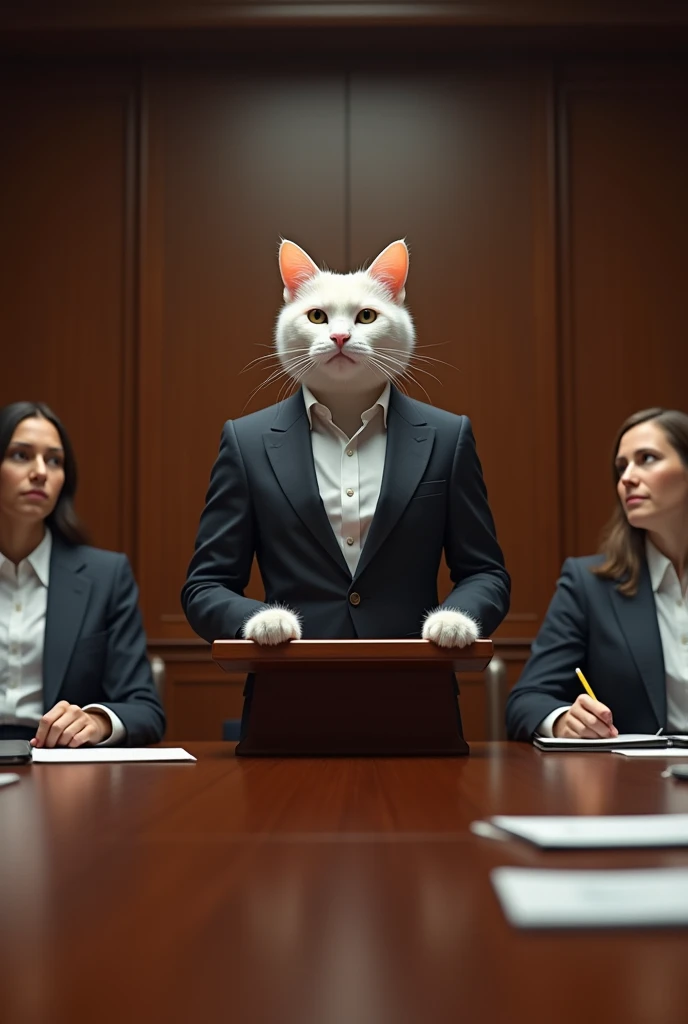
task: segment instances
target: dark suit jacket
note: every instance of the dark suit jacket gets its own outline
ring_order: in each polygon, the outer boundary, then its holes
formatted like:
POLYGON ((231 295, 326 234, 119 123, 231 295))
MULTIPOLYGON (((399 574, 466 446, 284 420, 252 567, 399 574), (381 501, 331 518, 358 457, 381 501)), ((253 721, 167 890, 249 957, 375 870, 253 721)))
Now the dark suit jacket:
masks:
POLYGON ((589 571, 591 566, 602 563, 601 556, 567 559, 545 619, 532 648, 531 656, 520 679, 509 695, 506 715, 509 738, 529 741, 541 721, 558 707, 572 704, 583 690, 574 672, 577 665, 581 668, 598 700, 610 707, 616 727, 622 732, 653 733, 666 726, 666 684, 664 663, 654 598, 648 570, 644 563, 636 597, 625 597, 617 591, 617 581, 598 578, 589 571))
POLYGON ((268 602, 281 602, 301 613, 304 638, 419 638, 424 614, 438 604, 437 575, 443 549, 455 586, 443 604, 479 619, 484 637, 492 633, 508 611, 510 582, 497 541, 469 419, 407 399, 392 387, 387 424, 387 451, 378 505, 353 579, 333 532, 319 494, 312 452, 309 424, 301 391, 282 403, 225 424, 182 600, 190 625, 206 640, 239 637, 243 623, 265 603, 243 597, 256 552, 268 602), (349 600, 353 593, 361 596, 358 605, 349 600))
POLYGON ((154 686, 146 649, 146 639, 138 606, 137 588, 126 555, 84 546, 68 546, 53 534, 44 646, 43 683, 44 706, 47 711, 62 699, 80 706, 100 702, 118 715, 127 730, 126 746, 138 746, 161 741, 165 726, 164 714, 154 686))

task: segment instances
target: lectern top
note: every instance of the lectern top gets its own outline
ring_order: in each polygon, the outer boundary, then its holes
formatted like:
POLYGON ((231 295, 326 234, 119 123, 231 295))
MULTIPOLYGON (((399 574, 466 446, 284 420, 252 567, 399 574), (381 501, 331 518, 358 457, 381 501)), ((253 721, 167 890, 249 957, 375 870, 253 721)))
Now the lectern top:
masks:
POLYGON ((253 672, 268 668, 272 670, 291 669, 298 665, 315 667, 329 663, 365 665, 391 663, 416 667, 431 664, 436 667, 443 664, 454 672, 483 671, 493 656, 492 640, 479 640, 464 648, 441 648, 426 640, 368 639, 350 640, 309 640, 291 641, 275 646, 259 645, 250 640, 216 640, 212 646, 212 658, 226 671, 253 672))

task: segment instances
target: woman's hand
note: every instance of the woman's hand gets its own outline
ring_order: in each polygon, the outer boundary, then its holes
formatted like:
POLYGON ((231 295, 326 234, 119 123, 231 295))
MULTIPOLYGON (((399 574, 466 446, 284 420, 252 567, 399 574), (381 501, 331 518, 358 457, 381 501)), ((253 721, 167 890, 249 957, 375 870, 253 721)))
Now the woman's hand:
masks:
POLYGON ((573 705, 555 721, 553 728, 553 736, 561 738, 596 739, 615 738, 619 732, 613 724, 611 711, 607 706, 585 694, 580 694, 573 705))
POLYGON ((103 712, 96 710, 85 711, 76 705, 70 704, 66 701, 60 701, 49 711, 44 714, 40 720, 35 738, 30 741, 32 746, 39 748, 69 747, 76 748, 88 743, 95 745, 106 739, 113 732, 109 717, 103 712))

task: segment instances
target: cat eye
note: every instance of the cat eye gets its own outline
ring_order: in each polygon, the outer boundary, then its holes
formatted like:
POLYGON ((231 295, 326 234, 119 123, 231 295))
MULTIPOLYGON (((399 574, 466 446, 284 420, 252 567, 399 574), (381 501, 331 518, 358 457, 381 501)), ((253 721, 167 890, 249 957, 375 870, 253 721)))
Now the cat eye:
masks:
POLYGON ((369 324, 373 322, 377 319, 377 314, 374 310, 365 308, 359 312, 356 318, 356 323, 369 324))
POLYGON ((328 318, 325 312, 321 309, 313 309, 308 311, 307 316, 309 321, 315 324, 323 324, 328 322, 328 318))

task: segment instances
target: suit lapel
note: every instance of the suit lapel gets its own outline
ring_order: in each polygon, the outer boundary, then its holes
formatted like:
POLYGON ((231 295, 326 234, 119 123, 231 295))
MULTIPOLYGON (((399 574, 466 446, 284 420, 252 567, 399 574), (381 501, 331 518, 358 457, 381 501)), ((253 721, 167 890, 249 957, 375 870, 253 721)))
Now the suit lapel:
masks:
POLYGON ((386 456, 378 503, 354 578, 358 578, 367 567, 402 515, 424 473, 432 451, 435 429, 429 426, 419 405, 392 387, 388 414, 386 456))
POLYGON ((81 629, 91 590, 91 582, 79 573, 85 563, 78 549, 73 549, 61 543, 54 536, 51 556, 44 645, 43 678, 44 707, 47 711, 55 704, 77 639, 81 629))
POLYGON ((313 458, 309 424, 301 390, 296 394, 280 404, 275 422, 270 430, 263 434, 264 446, 273 471, 286 497, 301 520, 327 553, 345 573, 349 579, 351 574, 334 534, 319 493, 313 458))
POLYGON ((647 565, 643 563, 638 591, 635 597, 629 598, 620 594, 613 583, 610 587, 610 597, 620 626, 646 689, 659 726, 664 727, 666 723, 666 675, 654 597, 647 565))

